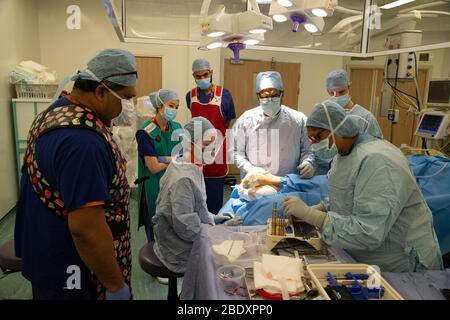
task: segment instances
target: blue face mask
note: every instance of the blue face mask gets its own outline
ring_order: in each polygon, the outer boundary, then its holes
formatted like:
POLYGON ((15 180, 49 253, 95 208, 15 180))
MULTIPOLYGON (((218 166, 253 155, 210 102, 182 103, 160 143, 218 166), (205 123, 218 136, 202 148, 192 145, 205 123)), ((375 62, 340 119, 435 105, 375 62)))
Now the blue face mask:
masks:
POLYGON ((172 108, 168 107, 166 107, 163 112, 163 118, 167 121, 171 121, 175 119, 177 114, 177 109, 172 108))
POLYGON ((209 89, 209 88, 211 84, 211 81, 212 80, 204 78, 206 79, 195 80, 195 81, 197 85, 200 89, 205 90, 209 89))
POLYGON ((272 117, 276 115, 280 111, 281 107, 281 97, 274 97, 272 98, 260 98, 260 103, 262 108, 264 112, 267 116, 272 117))
POLYGON ((342 107, 344 108, 348 103, 350 100, 349 93, 346 94, 341 96, 332 96, 330 99, 330 101, 332 101, 338 104, 342 107))
POLYGON ((317 157, 325 160, 329 160, 333 159, 336 154, 338 154, 338 150, 335 143, 334 142, 331 148, 329 148, 329 136, 328 138, 323 140, 318 143, 312 144, 311 147, 314 153, 317 157))

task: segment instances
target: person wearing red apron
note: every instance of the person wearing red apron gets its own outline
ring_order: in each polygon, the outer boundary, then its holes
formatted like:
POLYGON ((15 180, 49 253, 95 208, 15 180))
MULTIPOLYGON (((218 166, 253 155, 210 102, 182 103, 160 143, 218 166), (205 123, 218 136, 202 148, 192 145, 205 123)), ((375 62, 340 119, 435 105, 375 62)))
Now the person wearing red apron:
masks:
POLYGON ((232 120, 236 118, 234 105, 232 97, 229 91, 221 86, 212 83, 212 79, 213 71, 208 61, 204 59, 197 59, 193 62, 192 69, 194 78, 197 86, 187 93, 186 98, 187 105, 191 112, 192 117, 203 117, 209 120, 218 131, 222 134, 223 142, 214 162, 204 167, 204 173, 207 197, 207 202, 208 210, 216 215, 223 206, 224 178, 228 173, 228 169, 226 153, 226 132, 232 120))

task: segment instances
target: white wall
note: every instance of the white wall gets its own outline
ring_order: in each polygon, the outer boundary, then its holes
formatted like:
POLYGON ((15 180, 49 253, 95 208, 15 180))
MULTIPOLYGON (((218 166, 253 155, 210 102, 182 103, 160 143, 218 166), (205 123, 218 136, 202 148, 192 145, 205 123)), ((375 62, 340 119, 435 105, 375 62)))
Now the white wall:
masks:
POLYGON ((40 60, 39 41, 37 10, 37 5, 35 0, 2 0, 0 3, 0 38, 2 42, 2 48, 0 51, 0 182, 0 218, 12 209, 16 203, 17 199, 17 177, 12 116, 11 99, 13 95, 8 75, 11 67, 23 60, 40 60))
MULTIPOLYGON (((299 96, 299 110, 309 116, 312 109, 315 104, 324 100, 328 97, 325 87, 325 80, 328 73, 334 69, 343 68, 343 58, 338 56, 315 55, 311 54, 293 53, 253 50, 244 50, 240 52, 240 59, 247 59, 269 61, 273 58, 278 62, 301 63, 300 71, 301 73, 299 96)), ((230 49, 224 49, 223 53, 224 59, 232 58, 233 55, 230 49)))

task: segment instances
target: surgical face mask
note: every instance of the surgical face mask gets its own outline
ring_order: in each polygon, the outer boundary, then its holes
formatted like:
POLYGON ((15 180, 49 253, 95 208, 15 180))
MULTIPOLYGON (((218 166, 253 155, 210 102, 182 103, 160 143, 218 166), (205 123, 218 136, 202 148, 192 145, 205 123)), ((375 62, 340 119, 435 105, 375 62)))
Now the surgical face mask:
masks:
POLYGON ((211 79, 206 79, 206 78, 204 79, 196 79, 195 81, 197 85, 200 89, 205 90, 209 89, 209 88, 211 84, 211 79))
POLYGON ((133 98, 129 99, 124 99, 120 97, 117 93, 105 85, 108 91, 109 91, 116 97, 121 101, 122 110, 120 114, 111 120, 111 125, 116 126, 130 126, 133 124, 133 120, 135 115, 135 108, 133 98))
POLYGON ((338 104, 342 107, 344 108, 348 103, 350 100, 349 92, 344 95, 338 96, 333 96, 329 99, 332 101, 338 104))
POLYGON ((87 73, 94 79, 98 82, 102 83, 107 90, 117 98, 121 101, 122 110, 120 114, 111 120, 111 125, 117 126, 122 125, 129 126, 133 124, 133 120, 135 116, 135 108, 133 98, 128 99, 124 99, 118 94, 113 90, 111 89, 96 76, 93 72, 86 68, 85 72, 87 73))
POLYGON ((331 132, 329 137, 328 135, 328 138, 323 140, 318 143, 312 144, 311 147, 315 155, 319 158, 326 160, 330 160, 334 158, 334 156, 338 154, 338 150, 335 143, 333 137, 333 143, 331 147, 329 147, 329 141, 331 134, 331 132))
POLYGON ((273 116, 277 115, 281 108, 281 97, 274 97, 270 98, 260 98, 260 104, 265 114, 270 117, 275 117, 273 116))
POLYGON ((177 109, 176 109, 169 107, 165 107, 162 117, 167 121, 171 121, 175 119, 177 114, 177 109))
POLYGON ((344 124, 347 119, 348 115, 344 117, 344 118, 333 130, 331 119, 329 114, 328 109, 325 104, 322 103, 322 105, 326 114, 330 129, 331 129, 330 133, 327 138, 317 143, 310 145, 313 151, 317 157, 327 160, 331 160, 338 154, 338 150, 335 142, 334 133, 344 124), (331 147, 329 147, 330 141, 329 142, 330 136, 333 140, 333 143, 331 147))

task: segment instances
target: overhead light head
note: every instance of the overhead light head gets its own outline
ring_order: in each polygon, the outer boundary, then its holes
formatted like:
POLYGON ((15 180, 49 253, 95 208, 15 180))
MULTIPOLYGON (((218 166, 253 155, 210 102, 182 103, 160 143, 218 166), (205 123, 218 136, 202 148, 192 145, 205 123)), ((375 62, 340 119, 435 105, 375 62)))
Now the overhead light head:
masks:
POLYGON ((311 10, 313 15, 317 16, 318 17, 324 17, 328 16, 328 13, 323 9, 319 8, 317 9, 313 9, 311 10))
POLYGON ((277 14, 272 17, 274 21, 279 22, 277 23, 281 23, 287 21, 287 17, 285 15, 281 14, 277 14))
POLYGON ((284 7, 289 7, 293 6, 293 3, 289 0, 277 0, 277 3, 284 7))
POLYGON ((209 37, 212 38, 220 37, 224 35, 225 33, 226 32, 218 31, 216 32, 212 32, 206 35, 209 37))
POLYGON ((209 49, 215 49, 223 46, 223 43, 221 42, 214 42, 206 46, 208 50, 209 49))
POLYGON ((261 41, 254 39, 247 39, 249 40, 245 40, 243 43, 246 45, 255 45, 259 43, 261 41))
POLYGON ((253 11, 246 11, 238 14, 238 32, 243 34, 247 33, 254 34, 260 34, 264 33, 269 30, 273 30, 273 22, 272 18, 263 14, 253 11))
POLYGON ((398 0, 384 5, 379 8, 383 9, 390 9, 409 3, 414 1, 416 0, 398 0))
POLYGON ((305 22, 304 27, 308 32, 313 33, 317 33, 319 30, 314 24, 310 23, 306 23, 305 22))
POLYGON ((262 29, 253 29, 248 31, 250 32, 248 33, 255 34, 259 34, 264 33, 268 30, 262 29))
POLYGON ((332 16, 334 12, 334 11, 338 4, 338 0, 304 0, 304 4, 303 8, 306 13, 312 15, 319 17, 323 17, 332 16))
POLYGON ((325 23, 323 18, 321 17, 312 16, 308 16, 307 15, 306 20, 304 23, 304 28, 310 33, 315 34, 317 35, 322 34, 324 27, 325 23))

